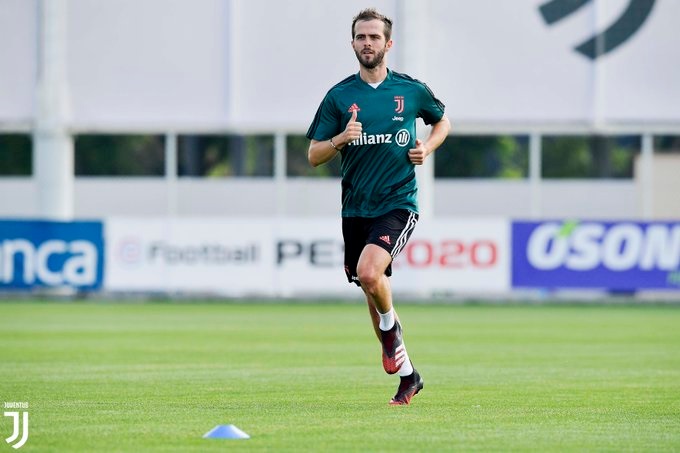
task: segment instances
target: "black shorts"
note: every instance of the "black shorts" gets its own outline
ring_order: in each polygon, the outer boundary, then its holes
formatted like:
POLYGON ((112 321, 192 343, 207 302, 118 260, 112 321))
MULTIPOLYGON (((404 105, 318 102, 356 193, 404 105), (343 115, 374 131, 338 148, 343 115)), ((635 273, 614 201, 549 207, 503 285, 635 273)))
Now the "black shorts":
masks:
MULTIPOLYGON (((374 244, 386 250, 393 259, 399 254, 406 244, 416 226, 418 219, 417 213, 404 209, 396 209, 376 218, 354 217, 342 217, 342 229, 345 247, 344 256, 345 272, 350 283, 354 283, 360 286, 357 274, 357 266, 360 255, 367 244, 374 244)), ((390 263, 385 271, 385 275, 391 276, 392 268, 390 263)))

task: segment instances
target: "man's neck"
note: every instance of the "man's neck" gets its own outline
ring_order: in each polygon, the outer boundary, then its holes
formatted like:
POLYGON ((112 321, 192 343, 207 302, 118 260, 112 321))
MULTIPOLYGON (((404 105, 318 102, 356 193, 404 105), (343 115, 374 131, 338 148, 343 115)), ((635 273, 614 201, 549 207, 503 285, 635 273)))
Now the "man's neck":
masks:
POLYGON ((383 81, 387 76, 388 71, 386 65, 381 65, 371 69, 365 67, 360 65, 360 76, 363 81, 367 83, 379 83, 383 81))

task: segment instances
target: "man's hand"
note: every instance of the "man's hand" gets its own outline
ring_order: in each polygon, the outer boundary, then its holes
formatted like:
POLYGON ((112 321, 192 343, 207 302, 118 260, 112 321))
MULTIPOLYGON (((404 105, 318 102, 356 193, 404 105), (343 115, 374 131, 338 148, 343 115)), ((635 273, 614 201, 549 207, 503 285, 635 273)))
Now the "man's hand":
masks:
POLYGON ((346 126, 344 133, 344 139, 345 145, 355 140, 360 138, 362 134, 362 124, 357 121, 357 110, 353 110, 352 115, 349 121, 346 126))
POLYGON ((410 161, 415 165, 422 165, 429 153, 423 142, 417 138, 415 143, 416 147, 409 150, 408 155, 410 161))

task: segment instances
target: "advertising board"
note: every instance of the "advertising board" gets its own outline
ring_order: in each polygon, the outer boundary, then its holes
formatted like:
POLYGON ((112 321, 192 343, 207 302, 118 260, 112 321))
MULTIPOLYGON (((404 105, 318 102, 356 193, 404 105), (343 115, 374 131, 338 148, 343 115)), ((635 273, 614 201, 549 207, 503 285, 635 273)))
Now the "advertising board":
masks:
MULTIPOLYGON (((239 296, 254 295, 284 297, 305 295, 344 296, 362 297, 361 292, 355 285, 348 283, 343 270, 344 249, 340 220, 335 218, 305 219, 275 219, 241 218, 236 220, 111 218, 107 222, 107 270, 105 289, 119 292, 136 291, 181 292, 239 296)), ((474 291, 497 292, 509 290, 509 225, 507 221, 441 220, 418 226, 411 240, 394 264, 394 291, 402 293, 474 291)))
POLYGON ((680 290, 680 222, 635 222, 627 221, 613 222, 591 221, 546 221, 542 222, 513 222, 512 227, 513 258, 512 263, 512 285, 516 288, 536 287, 541 288, 594 288, 615 291, 632 291, 640 289, 680 290))
POLYGON ((19 289, 71 287, 86 290, 101 288, 104 272, 103 261, 103 230, 101 222, 65 222, 18 220, 0 220, 0 289, 19 289))

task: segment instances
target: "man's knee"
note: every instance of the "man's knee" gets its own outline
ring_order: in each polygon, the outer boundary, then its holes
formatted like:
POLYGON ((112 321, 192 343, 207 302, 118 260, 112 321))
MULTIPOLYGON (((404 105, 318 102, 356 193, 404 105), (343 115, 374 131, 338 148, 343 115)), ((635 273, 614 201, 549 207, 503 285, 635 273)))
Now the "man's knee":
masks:
POLYGON ((363 286, 368 287, 372 287, 376 286, 379 282, 379 274, 371 269, 358 269, 358 276, 359 280, 363 286))

